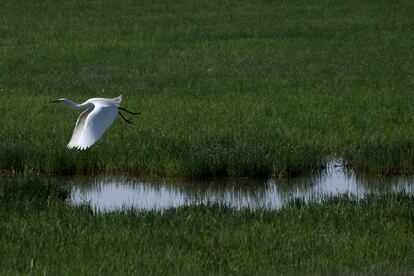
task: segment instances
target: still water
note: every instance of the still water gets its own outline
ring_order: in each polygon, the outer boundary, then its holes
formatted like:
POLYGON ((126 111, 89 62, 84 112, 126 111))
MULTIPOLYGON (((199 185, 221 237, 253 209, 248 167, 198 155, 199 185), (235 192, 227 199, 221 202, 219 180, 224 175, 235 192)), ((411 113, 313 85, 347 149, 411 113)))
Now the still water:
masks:
POLYGON ((236 208, 248 208, 252 209, 261 208, 278 209, 288 202, 297 199, 319 202, 323 199, 333 196, 345 194, 358 198, 362 198, 368 194, 378 193, 403 192, 411 194, 414 190, 414 177, 365 177, 359 176, 352 171, 336 166, 337 162, 333 161, 327 164, 327 169, 320 173, 313 176, 284 179, 255 180, 247 179, 237 179, 198 181, 182 181, 163 179, 165 180, 149 181, 125 177, 105 177, 90 179, 74 179, 74 184, 70 194, 70 200, 72 204, 90 204, 95 211, 107 211, 133 208, 139 210, 162 210, 186 205, 209 204, 215 204, 228 206, 236 208))

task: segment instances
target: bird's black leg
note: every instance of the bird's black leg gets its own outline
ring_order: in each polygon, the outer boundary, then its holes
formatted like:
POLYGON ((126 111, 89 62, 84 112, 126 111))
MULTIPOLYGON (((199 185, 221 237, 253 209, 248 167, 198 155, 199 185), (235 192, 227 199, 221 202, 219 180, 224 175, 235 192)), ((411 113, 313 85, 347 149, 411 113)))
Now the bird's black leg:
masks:
POLYGON ((126 123, 131 124, 132 124, 132 122, 128 120, 124 117, 120 111, 119 110, 119 114, 126 123))
POLYGON ((126 109, 119 106, 118 105, 118 109, 119 109, 133 115, 139 115, 142 113, 138 112, 133 112, 126 110, 126 109))

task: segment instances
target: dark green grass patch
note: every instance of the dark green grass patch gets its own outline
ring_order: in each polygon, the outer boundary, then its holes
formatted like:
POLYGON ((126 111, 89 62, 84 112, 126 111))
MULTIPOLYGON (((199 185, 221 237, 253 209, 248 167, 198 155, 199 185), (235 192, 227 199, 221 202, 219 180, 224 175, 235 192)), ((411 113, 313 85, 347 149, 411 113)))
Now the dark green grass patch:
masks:
POLYGON ((0 273, 9 275, 30 273, 51 275, 96 274, 224 274, 232 273, 265 274, 310 272, 319 273, 369 272, 374 273, 412 273, 414 261, 414 220, 413 197, 405 195, 372 196, 360 201, 345 197, 330 199, 320 204, 305 205, 301 202, 294 202, 278 211, 258 210, 254 212, 215 206, 203 206, 172 209, 162 212, 141 212, 129 211, 95 215, 87 206, 72 207, 61 202, 56 195, 57 187, 54 183, 39 183, 37 179, 2 182, 0 196, 0 254, 0 273))
POLYGON ((414 62, 412 52, 414 37, 414 1, 257 1, 253 3, 236 1, 177 1, 173 2, 101 1, 0 1, 0 114, 0 170, 21 172, 42 172, 62 174, 88 173, 121 170, 141 174, 160 174, 201 177, 208 176, 246 176, 263 177, 294 174, 318 170, 328 156, 344 156, 353 166, 383 173, 397 172, 414 173, 414 156, 400 147, 401 143, 408 148, 413 148, 414 62), (118 120, 101 139, 87 152, 70 151, 65 148, 79 113, 62 106, 52 106, 47 102, 64 96, 80 102, 92 97, 114 97, 123 94, 125 107, 144 113, 132 127, 118 120))

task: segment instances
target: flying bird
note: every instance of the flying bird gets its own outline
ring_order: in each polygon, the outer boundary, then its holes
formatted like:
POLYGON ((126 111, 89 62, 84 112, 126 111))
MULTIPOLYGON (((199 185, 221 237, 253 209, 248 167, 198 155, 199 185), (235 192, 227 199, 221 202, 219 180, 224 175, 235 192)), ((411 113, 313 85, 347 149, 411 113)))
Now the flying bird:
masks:
POLYGON ((139 112, 132 112, 125 109, 120 106, 122 99, 122 95, 112 99, 106 98, 93 98, 89 99, 82 104, 78 104, 68 99, 63 98, 51 102, 64 104, 76 110, 84 110, 80 115, 77 121, 70 141, 67 146, 67 148, 76 148, 82 150, 89 148, 98 140, 114 121, 118 113, 126 123, 132 124, 131 122, 125 118, 121 112, 122 111, 135 115, 142 114, 139 112))

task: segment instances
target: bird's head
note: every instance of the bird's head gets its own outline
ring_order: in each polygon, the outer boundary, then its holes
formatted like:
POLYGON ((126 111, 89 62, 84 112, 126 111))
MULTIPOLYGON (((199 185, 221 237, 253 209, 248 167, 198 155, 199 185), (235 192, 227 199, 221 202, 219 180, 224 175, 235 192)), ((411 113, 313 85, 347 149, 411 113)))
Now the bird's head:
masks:
POLYGON ((51 101, 50 103, 61 103, 67 100, 66 98, 59 98, 61 99, 51 101))

